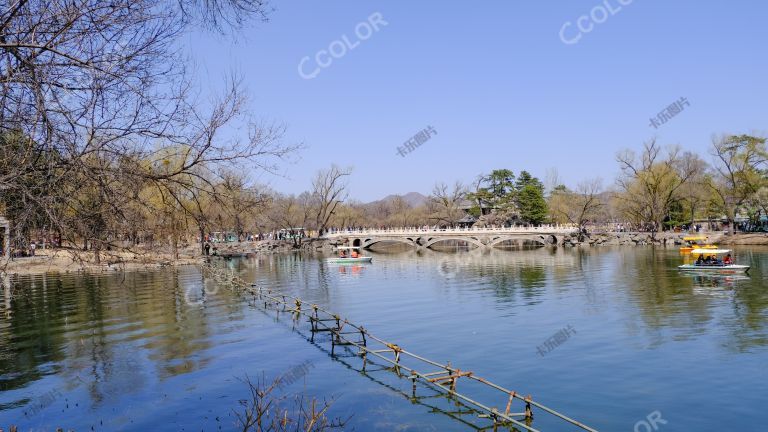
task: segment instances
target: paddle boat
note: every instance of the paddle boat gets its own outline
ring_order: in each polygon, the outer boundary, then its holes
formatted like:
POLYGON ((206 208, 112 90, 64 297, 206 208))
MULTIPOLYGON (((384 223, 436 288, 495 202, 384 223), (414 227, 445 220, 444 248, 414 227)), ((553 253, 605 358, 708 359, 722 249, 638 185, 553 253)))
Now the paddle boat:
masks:
POLYGON ((689 263, 678 266, 678 270, 725 273, 747 272, 751 266, 737 264, 733 264, 731 257, 731 250, 727 249, 714 249, 696 248, 691 251, 691 254, 697 256, 696 262, 692 264, 689 263))
POLYGON ((327 261, 331 263, 342 263, 346 264, 357 263, 366 263, 372 261, 372 257, 368 256, 364 256, 360 254, 360 247, 339 247, 335 248, 339 251, 339 257, 328 258, 327 261))
POLYGON ((719 248, 716 245, 706 244, 707 238, 706 236, 687 236, 682 239, 686 245, 680 248, 680 254, 689 254, 695 249, 715 249, 719 248))

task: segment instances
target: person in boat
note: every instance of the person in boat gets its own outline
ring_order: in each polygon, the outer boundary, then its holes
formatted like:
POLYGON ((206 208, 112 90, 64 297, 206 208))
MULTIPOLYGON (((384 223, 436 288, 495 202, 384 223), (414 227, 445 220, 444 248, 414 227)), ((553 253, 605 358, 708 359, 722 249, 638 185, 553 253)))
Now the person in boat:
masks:
POLYGON ((354 249, 351 252, 351 257, 354 258, 358 258, 359 256, 358 250, 354 249))
POLYGON ((733 264, 731 254, 727 254, 724 259, 723 261, 723 265, 731 265, 733 264))
POLYGON ((704 261, 704 265, 712 265, 712 258, 711 256, 707 256, 704 261))
POLYGON ((342 250, 344 249, 340 250, 339 255, 340 258, 347 258, 347 255, 346 250, 342 250))
POLYGON ((695 265, 699 266, 704 265, 704 259, 703 254, 700 254, 697 259, 695 265))

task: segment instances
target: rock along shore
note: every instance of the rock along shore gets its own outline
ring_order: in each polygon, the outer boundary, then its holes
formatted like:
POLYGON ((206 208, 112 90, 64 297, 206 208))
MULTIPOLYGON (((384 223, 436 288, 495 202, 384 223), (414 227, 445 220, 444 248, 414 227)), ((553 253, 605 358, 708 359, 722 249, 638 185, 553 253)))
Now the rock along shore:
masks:
POLYGON ((634 232, 630 233, 612 232, 608 233, 589 233, 585 235, 573 234, 564 238, 561 245, 566 247, 583 246, 643 246, 647 245, 662 246, 679 246, 683 244, 682 237, 699 235, 708 237, 708 243, 722 245, 745 245, 764 246, 768 245, 768 233, 737 233, 731 236, 726 232, 706 232, 697 234, 673 232, 664 232, 652 234, 647 232, 634 232))

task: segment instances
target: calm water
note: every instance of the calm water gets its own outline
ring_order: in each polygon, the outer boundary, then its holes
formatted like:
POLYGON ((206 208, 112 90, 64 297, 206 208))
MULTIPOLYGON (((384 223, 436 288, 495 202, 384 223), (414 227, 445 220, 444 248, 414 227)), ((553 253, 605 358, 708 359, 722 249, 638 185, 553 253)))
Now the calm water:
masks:
MULTIPOLYGON (((597 248, 584 250, 550 250, 438 253, 376 254, 372 265, 349 267, 326 264, 321 258, 290 255, 222 263, 240 272, 245 278, 322 305, 366 327, 374 334, 437 361, 446 361, 537 399, 602 431, 632 431, 636 423, 657 410, 666 422, 659 430, 680 431, 763 430, 768 418, 768 310, 768 249, 737 249, 737 262, 751 262, 750 277, 717 277, 681 275, 674 267, 681 261, 676 251, 645 248, 597 248), (548 338, 569 325, 576 333, 545 356, 536 351, 548 338)), ((360 360, 353 357, 331 357, 324 342, 310 343, 306 325, 253 305, 226 290, 204 294, 201 273, 193 267, 174 270, 90 276, 72 275, 16 278, 12 297, 7 289, 0 304, 0 427, 18 424, 23 432, 32 428, 88 430, 236 430, 234 412, 249 391, 241 381, 245 376, 273 378, 308 364, 308 372, 282 390, 286 394, 303 393, 335 401, 330 414, 349 419, 346 430, 471 430, 470 426, 440 412, 458 409, 442 397, 409 402, 410 384, 388 371, 360 372, 360 360)), ((539 414, 532 425, 545 431, 573 429, 558 427, 539 414)))

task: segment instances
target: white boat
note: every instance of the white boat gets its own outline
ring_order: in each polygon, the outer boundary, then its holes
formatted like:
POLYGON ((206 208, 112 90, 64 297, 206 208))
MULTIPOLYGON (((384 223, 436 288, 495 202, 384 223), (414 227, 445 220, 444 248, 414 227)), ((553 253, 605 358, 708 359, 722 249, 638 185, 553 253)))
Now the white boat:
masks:
POLYGON ((721 256, 730 255, 731 250, 727 249, 707 249, 699 248, 691 251, 691 255, 697 257, 697 262, 692 264, 685 264, 678 266, 679 270, 689 271, 727 273, 747 272, 751 266, 736 264, 725 264, 721 256), (716 258, 713 263, 703 263, 704 256, 716 258))
MULTIPOLYGON (((372 257, 359 255, 360 256, 354 257, 349 256, 328 258, 326 262, 333 263, 342 263, 347 264, 372 262, 372 257)), ((340 251, 350 251, 350 255, 352 250, 360 250, 360 247, 337 247, 336 249, 340 251)))
POLYGON ((326 262, 335 263, 356 263, 371 262, 373 257, 365 256, 363 257, 352 258, 350 257, 342 257, 328 258, 326 262))

